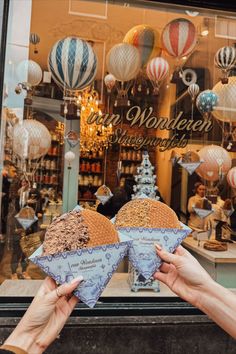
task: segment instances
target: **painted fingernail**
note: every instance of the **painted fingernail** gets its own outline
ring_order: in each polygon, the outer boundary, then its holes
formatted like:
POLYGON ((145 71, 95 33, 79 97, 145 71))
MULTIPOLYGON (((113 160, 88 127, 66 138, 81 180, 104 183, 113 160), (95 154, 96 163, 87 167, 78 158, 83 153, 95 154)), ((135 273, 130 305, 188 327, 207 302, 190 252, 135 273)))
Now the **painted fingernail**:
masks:
POLYGON ((84 279, 82 275, 80 276, 79 276, 73 279, 70 283, 71 284, 77 283, 82 281, 84 279))
POLYGON ((162 250, 162 248, 159 244, 155 244, 156 249, 160 251, 162 250))

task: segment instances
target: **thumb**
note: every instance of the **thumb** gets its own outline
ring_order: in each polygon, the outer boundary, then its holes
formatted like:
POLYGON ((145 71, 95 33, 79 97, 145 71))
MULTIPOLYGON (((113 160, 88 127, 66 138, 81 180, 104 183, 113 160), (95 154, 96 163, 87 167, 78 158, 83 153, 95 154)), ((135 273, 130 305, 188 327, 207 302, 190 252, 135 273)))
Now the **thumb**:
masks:
POLYGON ((49 301, 55 303, 57 302, 59 298, 64 296, 69 295, 74 291, 81 282, 83 280, 83 276, 78 276, 78 277, 73 279, 70 283, 65 283, 61 285, 46 295, 49 301))
POLYGON ((175 265, 176 264, 178 260, 178 256, 167 251, 162 249, 160 245, 157 244, 155 245, 156 249, 157 255, 164 261, 168 263, 171 263, 175 265))

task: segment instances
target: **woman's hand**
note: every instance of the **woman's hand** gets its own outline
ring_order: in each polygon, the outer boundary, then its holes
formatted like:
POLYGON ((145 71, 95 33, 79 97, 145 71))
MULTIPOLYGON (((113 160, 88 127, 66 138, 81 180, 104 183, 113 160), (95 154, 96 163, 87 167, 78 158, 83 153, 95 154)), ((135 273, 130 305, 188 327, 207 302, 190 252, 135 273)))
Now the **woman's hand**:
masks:
POLYGON ((172 291, 185 300, 196 306, 199 300, 199 297, 204 289, 205 286, 210 284, 213 281, 209 274, 205 271, 195 258, 186 250, 181 246, 177 248, 174 254, 172 254, 164 250, 158 245, 156 244, 157 254, 163 261, 159 271, 154 274, 154 278, 159 280, 167 285, 172 291))
POLYGON ((23 349, 30 354, 38 354, 43 353, 46 348, 50 345, 59 334, 79 299, 71 294, 83 279, 82 277, 75 278, 71 283, 62 285, 57 287, 56 282, 47 276, 27 311, 16 328, 4 344, 9 345, 17 346, 23 349))

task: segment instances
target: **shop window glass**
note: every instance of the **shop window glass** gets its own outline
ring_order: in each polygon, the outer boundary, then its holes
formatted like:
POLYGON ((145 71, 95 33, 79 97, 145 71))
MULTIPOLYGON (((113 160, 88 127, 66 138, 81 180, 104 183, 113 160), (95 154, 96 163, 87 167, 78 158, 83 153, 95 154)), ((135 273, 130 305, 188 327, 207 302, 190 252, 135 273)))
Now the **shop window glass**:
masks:
MULTIPOLYGON (((44 242, 45 233, 55 218, 79 205, 87 210, 97 211, 112 220, 120 208, 135 196, 158 199, 174 210, 180 221, 191 226, 193 231, 183 243, 203 264, 213 277, 226 287, 236 288, 231 268, 216 259, 224 253, 206 253, 204 246, 207 239, 227 240, 227 248, 234 254, 235 229, 234 208, 236 134, 235 130, 236 112, 236 73, 235 69, 236 53, 233 28, 235 16, 205 9, 194 9, 156 3, 150 7, 148 1, 144 6, 115 4, 107 2, 14 0, 10 2, 1 125, 1 173, 0 296, 27 296, 35 293, 46 273, 27 258, 44 242), (203 199, 190 210, 187 205, 196 182, 201 182, 204 188, 203 199), (17 281, 24 281, 24 287, 19 287, 17 281), (142 161, 147 162, 140 168, 142 161)), ((124 257, 103 293, 102 298, 148 298, 174 296, 167 288, 150 277, 146 278, 124 257)), ((136 222, 133 215, 130 224, 126 226, 136 222)), ((145 220, 145 214, 139 218, 145 220)))

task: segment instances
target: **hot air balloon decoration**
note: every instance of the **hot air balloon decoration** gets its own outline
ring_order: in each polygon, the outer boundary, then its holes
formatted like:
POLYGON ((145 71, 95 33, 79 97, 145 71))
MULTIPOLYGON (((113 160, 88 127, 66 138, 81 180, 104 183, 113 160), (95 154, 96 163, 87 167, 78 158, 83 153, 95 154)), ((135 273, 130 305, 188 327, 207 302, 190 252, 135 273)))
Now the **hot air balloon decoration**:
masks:
POLYGON ((28 104, 32 104, 32 91, 34 87, 35 86, 36 86, 41 82, 42 78, 42 70, 38 63, 32 60, 23 60, 17 65, 16 69, 16 73, 17 77, 20 82, 17 85, 15 89, 16 94, 20 94, 22 91, 22 89, 26 91, 27 95, 25 99, 25 103, 28 104))
POLYGON ((185 56, 188 56, 194 49, 196 45, 197 41, 197 32, 195 27, 193 23, 186 19, 182 18, 178 18, 168 23, 163 30, 161 38, 162 42, 163 49, 171 56, 180 59, 185 56))
POLYGON ((183 61, 181 64, 181 59, 191 54, 195 47, 197 43, 197 32, 195 27, 193 23, 186 19, 182 18, 178 18, 173 20, 166 25, 163 30, 161 37, 162 46, 166 53, 171 56, 175 58, 177 62, 177 66, 176 71, 178 72, 181 68, 183 61))
POLYGON ((91 85, 95 78, 97 70, 97 57, 93 49, 89 43, 77 37, 67 37, 56 42, 49 53, 48 62, 48 67, 56 84, 64 91, 64 95, 72 96, 76 92, 84 89, 91 85))
POLYGON ((169 70, 169 65, 167 61, 163 58, 159 57, 155 57, 148 62, 146 70, 148 78, 150 79, 154 88, 154 94, 158 94, 161 82, 167 77, 169 70))
POLYGON ((206 90, 202 92, 197 96, 196 105, 201 114, 206 118, 209 118, 211 113, 218 104, 218 98, 217 94, 210 90, 206 90))
POLYGON ((118 98, 117 103, 121 105, 128 105, 128 98, 127 94, 129 89, 131 86, 133 81, 139 72, 141 67, 141 60, 140 55, 138 49, 134 46, 130 44, 126 43, 121 43, 112 47, 108 53, 106 59, 107 67, 109 72, 116 78, 117 82, 118 98))
POLYGON ((228 172, 227 177, 227 181, 230 186, 231 187, 235 189, 236 187, 236 167, 231 168, 228 172))
POLYGON ((45 125, 34 119, 25 119, 22 123, 20 122, 14 125, 12 137, 13 143, 13 151, 19 163, 19 168, 24 172, 31 173, 32 177, 34 176, 40 160, 48 151, 51 145, 51 135, 45 125), (34 160, 34 168, 32 168, 32 160, 34 160))
POLYGON ((215 145, 207 145, 202 148, 198 153, 202 161, 201 165, 197 168, 196 173, 201 177, 207 181, 214 182, 219 180, 223 178, 230 169, 232 164, 231 158, 228 152, 223 148, 219 146, 215 145))
POLYGON ((112 90, 116 83, 116 77, 115 79, 114 75, 110 74, 107 74, 104 79, 105 86, 106 86, 108 94, 109 92, 110 94, 112 90))
POLYGON ((192 84, 188 87, 188 94, 190 95, 191 99, 191 119, 193 119, 194 107, 194 103, 196 98, 199 93, 200 89, 198 84, 194 83, 192 84))
POLYGON ((39 35, 35 33, 31 33, 30 36, 29 41, 30 39, 30 43, 34 45, 34 54, 38 54, 37 44, 41 43, 40 42, 40 38, 39 35))
POLYGON ((192 100, 192 102, 194 102, 196 98, 199 93, 200 90, 199 85, 194 83, 195 84, 191 84, 188 88, 188 92, 192 100))
POLYGON ((220 48, 216 53, 214 58, 215 66, 222 70, 221 71, 223 75, 223 77, 221 79, 222 84, 227 84, 228 82, 228 78, 230 71, 235 64, 236 60, 236 48, 232 46, 227 46, 220 48))
POLYGON ((159 34, 155 29, 148 25, 142 24, 134 27, 129 30, 126 34, 124 38, 123 42, 126 43, 133 45, 138 49, 141 59, 141 66, 142 68, 146 67, 147 64, 149 60, 150 60, 154 57, 159 56, 161 51, 160 46, 160 38, 159 34))
POLYGON ((218 104, 217 106, 212 113, 215 118, 221 121, 226 122, 232 123, 236 122, 236 99, 235 101, 236 93, 236 76, 232 76, 228 78, 228 84, 226 85, 224 84, 220 81, 214 86, 212 90, 218 97, 218 104))

